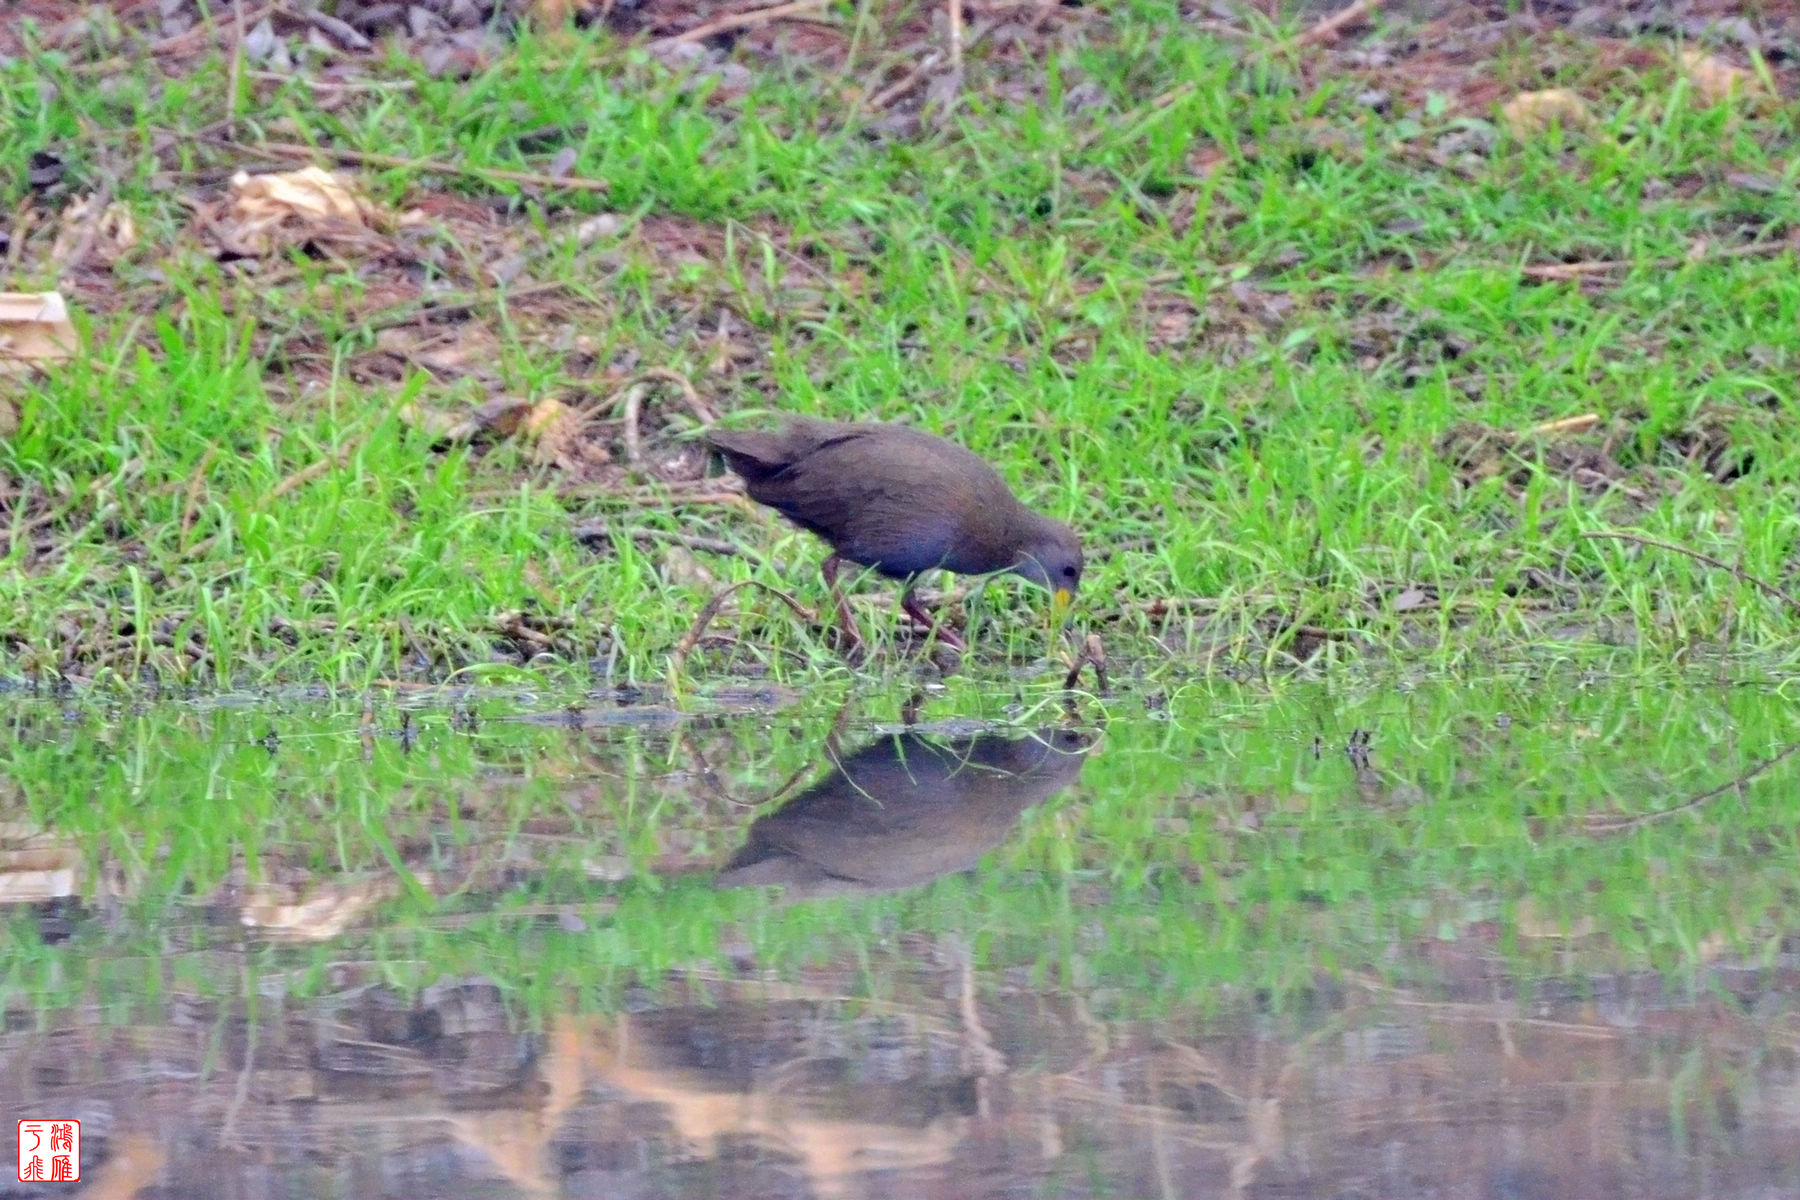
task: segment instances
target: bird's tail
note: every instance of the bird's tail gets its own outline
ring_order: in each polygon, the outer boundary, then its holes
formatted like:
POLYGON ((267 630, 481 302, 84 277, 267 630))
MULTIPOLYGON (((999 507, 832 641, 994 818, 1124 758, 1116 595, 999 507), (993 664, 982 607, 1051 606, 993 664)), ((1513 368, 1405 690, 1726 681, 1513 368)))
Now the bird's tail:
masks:
POLYGON ((773 476, 788 465, 792 457, 787 438, 779 433, 756 431, 707 431, 706 441, 723 456, 731 469, 747 481, 754 482, 773 476))

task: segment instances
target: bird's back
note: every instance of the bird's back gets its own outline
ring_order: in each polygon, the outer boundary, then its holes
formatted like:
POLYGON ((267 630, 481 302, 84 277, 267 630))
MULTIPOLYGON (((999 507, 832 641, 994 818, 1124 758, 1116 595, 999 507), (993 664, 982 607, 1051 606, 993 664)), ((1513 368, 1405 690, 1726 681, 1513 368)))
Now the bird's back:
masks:
MULTIPOLYGON (((862 426, 795 417, 776 430, 707 431, 707 441, 724 456, 733 471, 753 485, 771 480, 829 442, 851 435, 862 426)), ((760 499, 752 490, 752 498, 760 499)))
POLYGON ((714 433, 709 438, 744 479, 750 496, 831 543, 841 556, 898 578, 941 567, 969 574, 1003 569, 1011 565, 1013 549, 1003 544, 1019 505, 1001 478, 984 461, 960 446, 919 430, 897 425, 838 423, 801 418, 774 432, 714 433))

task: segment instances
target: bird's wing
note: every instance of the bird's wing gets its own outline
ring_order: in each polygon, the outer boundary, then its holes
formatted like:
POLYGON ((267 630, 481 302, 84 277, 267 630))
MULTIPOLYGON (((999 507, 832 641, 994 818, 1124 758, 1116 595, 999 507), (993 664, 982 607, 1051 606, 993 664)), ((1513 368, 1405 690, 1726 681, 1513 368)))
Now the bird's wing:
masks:
POLYGON ((779 479, 782 495, 767 501, 791 519, 836 543, 842 553, 856 561, 881 565, 895 574, 908 574, 938 566, 950 557, 968 515, 992 503, 983 493, 985 465, 974 459, 975 470, 933 447, 927 454, 874 454, 854 436, 823 445, 791 466, 779 479))

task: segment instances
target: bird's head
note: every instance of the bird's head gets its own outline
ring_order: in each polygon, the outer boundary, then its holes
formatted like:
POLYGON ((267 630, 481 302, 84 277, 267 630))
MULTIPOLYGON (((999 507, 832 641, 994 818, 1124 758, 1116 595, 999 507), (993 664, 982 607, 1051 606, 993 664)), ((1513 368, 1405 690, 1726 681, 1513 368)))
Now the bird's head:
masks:
POLYGON ((1083 554, 1079 538, 1069 527, 1055 520, 1033 514, 1034 520, 1021 542, 1019 558, 1011 570, 1028 580, 1051 591, 1058 613, 1066 610, 1078 589, 1083 569, 1083 554))

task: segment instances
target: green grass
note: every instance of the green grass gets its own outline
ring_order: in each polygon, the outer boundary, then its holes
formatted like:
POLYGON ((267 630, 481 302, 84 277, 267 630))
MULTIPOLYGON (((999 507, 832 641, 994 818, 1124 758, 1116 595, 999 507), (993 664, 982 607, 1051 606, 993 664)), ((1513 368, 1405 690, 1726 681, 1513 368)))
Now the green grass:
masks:
MULTIPOLYGON (((698 556, 720 584, 753 575, 820 601, 809 539, 721 508, 648 502, 641 488, 566 496, 525 444, 444 450, 399 417, 405 404, 454 409, 502 394, 598 405, 644 365, 681 371, 714 407, 914 420, 994 460, 1029 501, 1078 525, 1094 553, 1081 619, 1149 675, 1282 661, 1296 625, 1347 633, 1327 651, 1452 668, 1530 653, 1557 658, 1623 640, 1643 663, 1723 653, 1791 665, 1795 613, 1744 577, 1680 554, 1579 536, 1618 527, 1687 546, 1792 590, 1800 511, 1792 334, 1800 308, 1793 253, 1716 254, 1784 235, 1797 221, 1792 108, 1704 108, 1670 72, 1607 69, 1558 36, 1504 47, 1489 68, 1506 87, 1575 86, 1595 106, 1595 125, 1517 141, 1456 96, 1397 97, 1386 114, 1356 102, 1370 81, 1345 68, 1299 75, 1296 58, 1257 38, 1242 47, 1184 29, 1165 6, 1139 4, 1051 41, 1038 58, 979 48, 954 116, 890 135, 846 107, 830 74, 801 61, 755 65, 748 95, 719 98, 601 36, 529 36, 471 81, 431 80, 398 55, 328 110, 307 84, 241 80, 235 135, 514 170, 542 170, 562 145, 607 197, 400 168, 358 172, 373 198, 401 209, 445 193, 506 208, 485 243, 438 217, 408 235, 417 275, 472 302, 469 319, 497 339, 485 379, 371 372, 379 326, 394 323, 393 265, 292 254, 267 283, 221 268, 193 232, 184 197, 214 198, 219 172, 258 160, 194 136, 155 161, 157 130, 216 132, 226 114, 225 61, 171 79, 140 63, 107 90, 80 74, 80 53, 21 57, 0 75, 0 205, 18 206, 31 153, 53 149, 84 184, 105 177, 136 219, 140 242, 106 277, 76 290, 91 354, 17 390, 22 427, 0 447, 12 529, 0 594, 11 672, 234 683, 480 674, 529 657, 498 629, 519 610, 553 633, 546 665, 654 680, 708 594, 634 528, 726 534, 760 552, 748 560, 698 556), (1513 434, 1590 412, 1594 430, 1455 456, 1477 427, 1513 434), (483 272, 506 254, 524 263, 512 284, 563 283, 564 292, 514 301, 483 272), (1519 268, 1567 259, 1618 263, 1581 281, 1534 281, 1519 268), (625 232, 578 246, 570 230, 602 209, 625 216, 625 232), (607 518, 617 536, 599 555, 573 539, 570 518, 607 518), (1205 616, 1199 629, 1151 618, 1166 598, 1205 616), (744 352, 716 371, 721 313, 744 352), (1094 106, 1064 109, 1078 85, 1094 106)), ((690 670, 813 679, 843 670, 785 610, 750 593, 720 624, 740 640, 690 659, 690 670)), ((1043 657, 1043 628, 1010 581, 982 593, 984 673, 1043 657)), ((662 396, 647 405, 658 446, 692 433, 682 405, 662 396)), ((26 246, 13 288, 53 286, 45 233, 26 246)))

